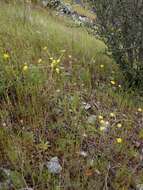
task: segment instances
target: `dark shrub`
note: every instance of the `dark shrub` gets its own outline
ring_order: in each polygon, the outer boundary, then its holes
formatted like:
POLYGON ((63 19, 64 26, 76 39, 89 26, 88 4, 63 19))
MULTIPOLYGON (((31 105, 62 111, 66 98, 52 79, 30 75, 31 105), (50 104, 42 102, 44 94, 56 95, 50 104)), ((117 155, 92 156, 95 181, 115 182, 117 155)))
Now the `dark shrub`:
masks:
POLYGON ((99 25, 99 29, 100 35, 104 40, 107 45, 111 51, 113 56, 116 61, 120 66, 129 82, 129 86, 143 87, 143 30, 143 0, 92 0, 94 6, 96 10, 97 18, 97 22, 99 25))

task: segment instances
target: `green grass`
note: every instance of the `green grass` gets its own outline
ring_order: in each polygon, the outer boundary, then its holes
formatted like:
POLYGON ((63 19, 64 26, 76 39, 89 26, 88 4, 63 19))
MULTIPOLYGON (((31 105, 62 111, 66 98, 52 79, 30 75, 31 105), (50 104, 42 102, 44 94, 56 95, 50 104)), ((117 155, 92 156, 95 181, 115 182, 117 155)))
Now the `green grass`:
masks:
POLYGON ((78 189, 83 190, 98 190, 107 189, 105 185, 109 185, 108 189, 119 190, 128 190, 130 187, 142 182, 143 178, 142 171, 140 165, 140 151, 142 139, 142 121, 143 113, 137 110, 143 107, 142 99, 133 92, 123 88, 125 82, 122 73, 114 61, 105 55, 106 46, 100 41, 89 35, 84 28, 75 28, 72 22, 65 18, 56 17, 53 12, 48 12, 38 7, 33 8, 30 20, 24 16, 24 9, 21 5, 17 6, 0 3, 0 113, 0 166, 10 169, 10 177, 13 183, 13 189, 19 189, 27 186, 32 187, 36 190, 78 189), (63 169, 60 175, 56 175, 50 174, 44 164, 54 156, 58 156, 63 169), (97 117, 100 115, 104 117, 104 121, 109 121, 108 131, 100 131, 103 121, 97 117), (96 120, 92 122, 88 122, 92 115, 96 116, 96 120), (91 108, 86 111, 84 103, 90 104, 91 108), (122 138, 122 144, 117 144, 117 138, 122 138), (81 151, 87 152, 87 157, 81 156, 81 151), (9 54, 9 59, 4 59, 3 54, 9 54), (118 123, 122 124, 121 128, 116 127, 118 123), (110 113, 114 113, 115 117, 111 117, 110 113), (111 84, 111 80, 115 81, 114 85, 111 84), (60 63, 56 62, 60 57, 60 63), (52 62, 55 67, 51 67, 52 62))

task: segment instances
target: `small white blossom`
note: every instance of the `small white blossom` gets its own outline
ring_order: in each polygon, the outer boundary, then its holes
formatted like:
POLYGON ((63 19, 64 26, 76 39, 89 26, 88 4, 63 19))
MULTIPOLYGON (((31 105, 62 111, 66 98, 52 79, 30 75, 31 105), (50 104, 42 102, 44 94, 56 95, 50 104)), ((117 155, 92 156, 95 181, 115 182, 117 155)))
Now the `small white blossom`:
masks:
POLYGON ((87 155, 87 152, 83 151, 80 151, 79 154, 80 156, 87 157, 88 153, 87 155))

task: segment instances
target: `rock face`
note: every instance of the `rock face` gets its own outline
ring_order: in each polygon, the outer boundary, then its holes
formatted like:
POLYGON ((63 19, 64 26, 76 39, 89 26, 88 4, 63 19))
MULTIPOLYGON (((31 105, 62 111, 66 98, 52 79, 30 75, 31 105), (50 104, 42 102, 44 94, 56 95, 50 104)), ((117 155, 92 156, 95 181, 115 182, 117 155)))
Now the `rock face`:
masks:
POLYGON ((71 5, 70 7, 70 4, 65 4, 65 3, 61 1, 59 8, 58 6, 58 11, 62 14, 70 15, 74 14, 74 10, 73 12, 71 5))
MULTIPOLYGON (((81 15, 80 16, 77 12, 73 11, 72 6, 70 4, 66 3, 61 0, 43 0, 42 3, 45 8, 47 7, 57 10, 58 14, 61 15, 66 15, 70 17, 74 21, 77 26, 85 26, 92 29, 93 30, 95 30, 96 29, 94 21, 85 16, 81 15)), ((78 0, 78 4, 81 4, 82 7, 82 2, 79 0, 78 0)))
POLYGON ((143 190, 143 184, 138 184, 136 188, 138 190, 143 190))

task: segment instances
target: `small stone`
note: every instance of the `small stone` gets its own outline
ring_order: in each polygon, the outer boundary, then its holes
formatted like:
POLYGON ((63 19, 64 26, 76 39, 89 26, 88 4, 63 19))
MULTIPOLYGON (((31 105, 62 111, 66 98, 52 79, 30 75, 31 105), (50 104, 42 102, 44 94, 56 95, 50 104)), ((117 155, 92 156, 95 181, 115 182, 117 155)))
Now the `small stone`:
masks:
POLYGON ((87 110, 91 109, 91 105, 88 103, 87 102, 84 106, 85 110, 87 110))
POLYGON ((91 109, 91 105, 89 103, 83 102, 83 107, 86 111, 90 109, 91 109))
POLYGON ((95 116, 97 115, 90 115, 87 120, 89 124, 93 125, 96 124, 97 117, 95 116))
POLYGON ((0 170, 0 183, 2 180, 2 182, 8 179, 10 175, 10 170, 6 169, 1 167, 0 170))
POLYGON ((50 173, 57 174, 59 174, 62 170, 62 168, 59 162, 59 161, 58 157, 55 157, 51 158, 51 160, 46 164, 48 165, 46 165, 50 173))

